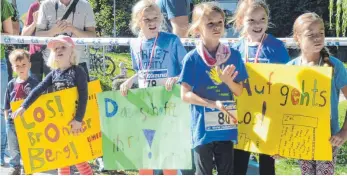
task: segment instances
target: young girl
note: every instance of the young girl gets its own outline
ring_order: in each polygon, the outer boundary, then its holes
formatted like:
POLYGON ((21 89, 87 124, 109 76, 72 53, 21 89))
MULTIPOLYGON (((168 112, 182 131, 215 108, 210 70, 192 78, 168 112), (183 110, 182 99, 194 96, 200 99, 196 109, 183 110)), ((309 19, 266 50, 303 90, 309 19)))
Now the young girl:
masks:
POLYGON ((239 52, 228 47, 222 44, 219 40, 224 34, 224 22, 225 16, 223 11, 215 3, 201 3, 194 8, 193 13, 193 21, 190 31, 191 35, 200 36, 201 41, 194 50, 191 51, 185 56, 181 76, 179 80, 181 84, 181 96, 183 101, 191 104, 193 148, 194 154, 194 161, 197 175, 212 175, 212 171, 214 167, 213 158, 216 164, 218 174, 223 175, 233 175, 233 140, 237 141, 237 122, 233 116, 224 105, 224 101, 229 101, 233 100, 233 94, 237 96, 241 95, 243 88, 242 82, 249 77, 248 76, 239 52))
MULTIPOLYGON (((159 31, 161 23, 163 18, 159 8, 153 0, 141 0, 133 7, 131 27, 134 33, 138 35, 138 38, 131 43, 131 56, 134 70, 136 70, 136 74, 123 83, 120 87, 120 91, 123 96, 127 96, 127 92, 132 86, 134 81, 138 80, 139 88, 143 88, 155 86, 161 86, 165 85, 167 90, 171 90, 172 86, 176 83, 178 75, 180 74, 182 66, 182 60, 186 53, 186 51, 179 39, 176 35, 159 31)), ((140 170, 139 175, 149 174, 153 174, 153 170, 140 170)), ((164 170, 164 174, 176 174, 176 171, 164 170)))
POLYGON ((301 50, 301 55, 287 64, 292 65, 298 65, 321 66, 329 66, 333 67, 333 73, 331 85, 331 130, 332 136, 330 141, 333 146, 333 161, 316 161, 300 160, 301 171, 303 175, 309 174, 310 175, 334 175, 334 167, 338 151, 338 147, 342 146, 345 142, 347 138, 347 120, 345 119, 342 129, 339 129, 338 114, 339 93, 341 89, 345 97, 347 97, 347 72, 342 62, 329 54, 328 50, 324 48, 325 32, 323 19, 314 13, 305 13, 297 18, 294 24, 293 31, 294 38, 301 50))
MULTIPOLYGON (((69 124, 71 126, 71 130, 74 135, 78 134, 80 132, 82 125, 82 121, 85 113, 87 102, 88 93, 87 76, 83 69, 77 65, 78 61, 76 54, 75 46, 73 41, 69 36, 59 35, 52 40, 48 43, 47 48, 51 50, 50 56, 48 60, 47 64, 53 71, 47 75, 43 82, 40 83, 29 95, 25 100, 21 106, 13 115, 14 118, 23 114, 26 109, 50 86, 52 86, 54 91, 57 91, 77 86, 78 94, 78 104, 75 117, 69 124)), ((89 175, 93 174, 92 169, 86 161, 82 163, 75 165, 79 171, 81 175, 89 175)), ((61 175, 70 175, 70 167, 66 167, 64 168, 60 168, 57 172, 61 175)))
MULTIPOLYGON (((270 35, 265 33, 268 28, 269 18, 269 10, 267 4, 261 0, 245 0, 240 2, 233 18, 234 26, 236 31, 240 32, 242 39, 232 47, 241 52, 241 54, 244 62, 259 63, 271 63, 284 64, 288 62, 290 58, 283 42, 270 35)), ((236 149, 234 151, 234 159, 238 162, 234 162, 235 174, 240 175, 246 175, 250 156, 250 152, 236 149)), ((259 154, 259 163, 260 165, 259 170, 261 175, 275 175, 275 164, 274 160, 271 156, 263 154, 259 154)))

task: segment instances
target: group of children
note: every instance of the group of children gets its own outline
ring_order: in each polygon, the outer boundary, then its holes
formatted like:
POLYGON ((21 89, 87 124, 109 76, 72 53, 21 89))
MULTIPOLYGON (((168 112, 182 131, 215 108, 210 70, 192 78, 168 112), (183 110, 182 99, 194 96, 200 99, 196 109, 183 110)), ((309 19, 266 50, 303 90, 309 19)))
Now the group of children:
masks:
MULTIPOLYGON (((152 0, 141 0, 133 7, 131 29, 139 37, 130 44, 133 67, 136 74, 124 82, 120 87, 121 94, 125 96, 136 80, 141 88, 156 86, 165 86, 169 92, 176 83, 181 84, 181 97, 183 101, 191 104, 191 127, 193 158, 196 174, 212 174, 212 169, 216 167, 218 174, 246 174, 250 153, 232 148, 238 136, 237 128, 219 123, 215 119, 219 118, 208 109, 216 109, 229 114, 224 104, 243 93, 243 83, 248 77, 244 63, 248 62, 257 63, 270 63, 294 65, 323 66, 333 66, 331 105, 331 126, 332 136, 330 141, 334 148, 334 159, 338 148, 347 140, 347 120, 340 131, 338 124, 338 115, 337 108, 340 89, 347 98, 347 73, 341 61, 330 55, 324 45, 324 22, 316 13, 305 13, 296 19, 293 29, 293 36, 301 51, 301 55, 291 61, 285 46, 282 42, 266 32, 269 22, 269 10, 267 4, 262 0, 248 0, 240 1, 233 19, 234 27, 241 35, 241 39, 232 47, 222 44, 219 40, 223 37, 225 16, 223 11, 215 3, 203 3, 196 5, 193 11, 192 23, 189 32, 193 37, 199 37, 200 41, 193 50, 187 53, 180 40, 176 35, 159 31, 163 17, 159 8, 152 0), (216 124, 220 126, 221 131, 213 128, 216 124)), ((5 102, 5 110, 11 159, 10 165, 18 175, 20 155, 13 119, 23 114, 26 109, 50 86, 56 91, 77 86, 79 97, 76 113, 70 124, 73 133, 79 133, 86 107, 88 91, 87 86, 87 76, 83 69, 79 67, 75 53, 75 46, 71 38, 67 36, 58 36, 47 45, 51 52, 47 65, 54 70, 46 76, 45 80, 39 83, 29 76, 30 61, 28 53, 23 50, 16 50, 11 53, 10 58, 12 66, 18 77, 8 83, 5 102), (9 103, 20 99, 26 99, 21 107, 12 113, 9 103)), ((314 161, 300 160, 302 174, 334 174, 334 161, 314 161)), ((260 153, 260 174, 275 174, 275 157, 260 153)), ((94 174, 87 162, 76 165, 81 174, 94 174)), ((138 173, 143 175, 156 173, 150 168, 143 168, 138 173)), ((58 174, 70 174, 69 167, 60 169, 58 174)), ((177 170, 163 170, 164 174, 177 174, 177 170)))

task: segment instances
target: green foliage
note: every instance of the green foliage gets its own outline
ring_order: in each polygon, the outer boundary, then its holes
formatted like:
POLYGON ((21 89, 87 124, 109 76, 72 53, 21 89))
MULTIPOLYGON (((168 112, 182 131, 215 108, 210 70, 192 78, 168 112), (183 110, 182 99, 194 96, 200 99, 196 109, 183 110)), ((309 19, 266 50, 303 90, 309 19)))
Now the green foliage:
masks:
POLYGON ((340 30, 341 17, 340 19, 341 15, 341 10, 342 0, 337 0, 336 5, 336 27, 335 25, 336 29, 336 35, 339 36, 340 34, 341 28, 340 30))
MULTIPOLYGON (((329 9, 327 8, 329 5, 329 0, 314 0, 316 1, 308 0, 266 0, 269 6, 270 10, 270 21, 274 26, 268 30, 268 33, 272 34, 277 37, 288 37, 292 35, 292 30, 295 19, 302 14, 308 12, 314 12, 323 18, 323 21, 327 22, 326 26, 328 26, 329 16, 329 9)), ((327 36, 331 36, 334 34, 326 28, 326 32, 327 36)))
MULTIPOLYGON (((93 8, 95 14, 97 25, 97 31, 99 36, 113 36, 113 25, 114 21, 113 10, 113 0, 89 0, 89 1, 93 8)), ((132 6, 135 4, 136 0, 116 0, 116 35, 118 36, 127 37, 131 37, 133 36, 130 29, 129 28, 129 23, 131 18, 131 14, 132 6)))
POLYGON ((334 11, 334 0, 329 0, 329 28, 331 31, 332 27, 332 18, 334 11))
POLYGON ((330 0, 329 6, 330 16, 330 21, 329 19, 330 25, 329 24, 330 28, 333 26, 333 22, 332 17, 335 16, 335 28, 336 36, 340 36, 341 33, 344 37, 346 36, 347 28, 347 0, 330 0), (336 4, 336 13, 334 16, 334 4, 336 4))

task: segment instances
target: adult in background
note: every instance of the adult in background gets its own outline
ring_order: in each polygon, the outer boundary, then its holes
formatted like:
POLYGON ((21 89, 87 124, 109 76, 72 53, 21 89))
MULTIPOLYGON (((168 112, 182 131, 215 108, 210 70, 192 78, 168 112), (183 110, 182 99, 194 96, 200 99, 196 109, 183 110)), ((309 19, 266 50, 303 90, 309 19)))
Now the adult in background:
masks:
MULTIPOLYGON (((0 118, 1 122, 1 145, 0 166, 4 166, 5 162, 4 159, 7 140, 6 129, 6 125, 4 117, 4 110, 3 112, 4 104, 4 98, 7 85, 8 81, 8 74, 6 61, 5 56, 5 52, 4 45, 0 44, 0 59, 1 77, 1 81, 0 102, 1 114, 0 118)), ((10 3, 6 0, 0 0, 1 6, 1 20, 0 27, 2 36, 3 35, 12 35, 13 33, 12 22, 11 18, 13 15, 13 10, 10 3)))
POLYGON ((156 0, 157 5, 160 7, 161 11, 164 16, 163 31, 173 33, 177 35, 182 38, 187 37, 188 37, 189 17, 190 11, 191 13, 191 0, 156 0))
MULTIPOLYGON (((35 36, 48 37, 52 37, 56 36, 60 34, 67 35, 74 38, 79 38, 96 37, 95 27, 96 27, 95 17, 91 5, 85 0, 44 0, 40 5, 36 28, 36 32, 35 36), (73 7, 75 1, 76 1, 75 7, 67 17, 65 20, 63 17, 66 13, 70 7, 73 7)), ((86 46, 76 46, 76 48, 80 57, 79 64, 83 67, 88 75, 88 64, 89 60, 88 55, 85 51, 86 46)), ((44 53, 45 60, 46 58, 44 53)))
MULTIPOLYGON (((12 25, 12 35, 20 35, 20 28, 19 17, 19 13, 15 4, 13 3, 8 3, 10 4, 12 9, 11 11, 13 12, 11 17, 12 25)), ((17 48, 21 47, 23 45, 15 45, 11 44, 13 45, 5 45, 5 55, 7 67, 8 79, 8 81, 12 80, 13 76, 13 72, 11 64, 9 60, 9 56, 10 52, 17 48)))
MULTIPOLYGON (((44 55, 45 45, 44 47, 41 45, 31 44, 30 43, 29 48, 30 57, 32 65, 30 72, 31 70, 31 75, 39 81, 42 81, 44 71, 45 69, 47 74, 49 70, 48 67, 44 64, 43 53, 44 55)), ((27 13, 27 17, 21 34, 23 36, 35 36, 36 25, 37 23, 40 4, 44 0, 38 0, 31 4, 27 13)))

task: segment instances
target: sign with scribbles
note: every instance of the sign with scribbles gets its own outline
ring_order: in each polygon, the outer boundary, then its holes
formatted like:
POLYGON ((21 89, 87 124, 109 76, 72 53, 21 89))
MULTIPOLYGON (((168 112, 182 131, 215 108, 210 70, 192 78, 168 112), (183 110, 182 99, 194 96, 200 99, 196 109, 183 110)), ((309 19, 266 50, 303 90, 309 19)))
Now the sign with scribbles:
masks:
POLYGON ((156 87, 141 89, 129 90, 128 94, 125 98, 118 92, 104 92, 97 95, 100 108, 101 125, 105 170, 130 169, 192 169, 190 124, 191 116, 189 109, 189 105, 181 101, 179 86, 175 86, 172 91, 168 92, 164 87, 156 87))
MULTIPOLYGON (((102 91, 99 81, 94 81, 89 83, 88 88, 88 101, 85 116, 82 125, 82 132, 77 136, 73 136, 70 131, 71 127, 67 125, 73 118, 76 111, 78 93, 76 88, 68 89, 52 93, 41 95, 25 112, 23 116, 15 119, 15 125, 19 143, 22 158, 26 174, 41 172, 73 165, 102 156, 102 148, 100 127, 100 123, 96 94, 102 91)), ((16 110, 21 105, 22 101, 11 103, 12 110, 16 110)))
POLYGON ((244 82, 244 90, 242 95, 237 100, 239 128, 238 143, 235 148, 248 151, 273 155, 277 154, 284 157, 300 159, 315 160, 332 160, 332 147, 329 141, 331 135, 330 130, 330 102, 332 69, 327 67, 314 67, 292 66, 268 64, 247 64, 246 67, 250 78, 244 82))

